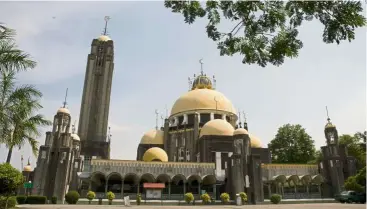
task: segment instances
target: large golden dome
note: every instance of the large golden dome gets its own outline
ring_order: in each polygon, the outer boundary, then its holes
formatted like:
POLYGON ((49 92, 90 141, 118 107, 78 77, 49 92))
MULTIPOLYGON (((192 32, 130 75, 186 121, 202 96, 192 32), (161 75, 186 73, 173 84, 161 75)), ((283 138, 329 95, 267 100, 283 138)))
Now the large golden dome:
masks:
POLYGON ((230 100, 226 98, 223 94, 215 90, 209 89, 196 89, 188 92, 182 95, 174 104, 171 111, 171 116, 177 114, 182 113, 187 111, 206 110, 215 110, 227 112, 236 115, 236 112, 230 100))
POLYGON ((166 162, 168 161, 168 157, 166 152, 162 149, 158 147, 154 147, 149 149, 144 153, 143 157, 143 161, 147 162, 156 161, 166 162))
POLYGON ((249 134, 247 130, 243 128, 239 128, 235 130, 233 134, 234 135, 248 135, 249 134))
POLYGON ((160 130, 153 129, 145 133, 142 138, 140 142, 140 144, 164 144, 164 132, 160 130))
POLYGON ((23 168, 23 171, 28 172, 32 172, 32 168, 29 164, 27 165, 23 168))
POLYGON ((254 148, 262 148, 262 144, 261 140, 257 137, 251 134, 249 134, 249 135, 251 142, 251 147, 254 148))
POLYGON ((225 120, 221 119, 214 119, 216 120, 212 120, 206 123, 205 124, 202 128, 200 132, 200 137, 206 135, 226 136, 233 136, 234 129, 232 125, 225 120))

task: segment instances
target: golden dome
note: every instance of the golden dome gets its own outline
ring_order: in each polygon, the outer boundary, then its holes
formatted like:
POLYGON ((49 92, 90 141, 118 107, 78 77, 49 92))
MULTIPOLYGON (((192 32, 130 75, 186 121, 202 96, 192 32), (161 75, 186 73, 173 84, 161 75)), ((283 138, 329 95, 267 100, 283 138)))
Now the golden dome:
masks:
POLYGON ((200 132, 200 137, 204 136, 205 135, 227 136, 233 136, 234 129, 232 125, 225 120, 221 119, 216 119, 214 120, 208 121, 202 128, 200 132))
POLYGON ((23 169, 23 171, 28 172, 32 172, 32 167, 30 165, 26 165, 23 169))
POLYGON ((62 107, 58 109, 57 112, 58 113, 70 114, 70 111, 66 108, 62 107))
POLYGON ((231 113, 236 115, 236 112, 230 100, 226 98, 223 94, 215 90, 209 89, 196 89, 188 92, 181 96, 174 104, 171 111, 171 116, 180 113, 187 111, 200 110, 216 110, 216 106, 218 111, 223 111, 231 113))
POLYGON ((162 149, 158 147, 154 147, 149 149, 144 153, 143 157, 143 161, 147 162, 156 161, 166 162, 168 161, 168 157, 166 152, 162 149))
POLYGON ((77 134, 73 133, 72 135, 71 133, 71 138, 76 141, 80 141, 80 138, 77 134))
POLYGON ((102 35, 98 37, 98 40, 101 41, 106 42, 110 40, 111 40, 111 38, 105 35, 102 35))
POLYGON ((328 122, 325 126, 325 128, 335 128, 336 126, 330 122, 328 122))
POLYGON ((251 134, 249 134, 250 139, 251 143, 251 147, 254 148, 262 148, 262 144, 260 139, 257 137, 251 134))
POLYGON ((140 144, 164 144, 164 132, 160 130, 153 129, 145 133, 142 138, 140 142, 140 144))
POLYGON ((233 135, 238 135, 247 134, 248 135, 249 134, 247 130, 243 128, 240 128, 236 129, 233 133, 233 135))
POLYGON ((210 78, 205 75, 202 74, 195 78, 195 79, 192 86, 192 90, 197 89, 213 89, 212 87, 212 83, 210 79, 210 78))

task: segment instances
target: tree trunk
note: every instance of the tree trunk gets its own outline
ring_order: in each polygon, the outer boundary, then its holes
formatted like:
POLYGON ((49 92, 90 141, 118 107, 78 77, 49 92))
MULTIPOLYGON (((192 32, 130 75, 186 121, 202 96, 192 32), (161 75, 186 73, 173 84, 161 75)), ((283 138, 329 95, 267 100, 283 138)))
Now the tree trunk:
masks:
POLYGON ((9 149, 6 162, 10 164, 10 162, 12 154, 13 147, 9 147, 9 149))

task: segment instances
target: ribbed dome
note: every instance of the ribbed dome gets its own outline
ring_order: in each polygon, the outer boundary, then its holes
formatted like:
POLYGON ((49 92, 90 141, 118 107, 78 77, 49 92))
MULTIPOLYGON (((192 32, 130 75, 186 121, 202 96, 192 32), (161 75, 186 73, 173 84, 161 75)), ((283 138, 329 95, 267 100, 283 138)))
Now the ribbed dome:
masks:
POLYGON ((233 133, 233 135, 242 135, 243 134, 248 135, 249 134, 247 130, 243 128, 240 128, 236 129, 233 133))
POLYGON ((216 119, 208 122, 203 126, 200 132, 200 137, 204 136, 205 135, 227 136, 233 136, 234 130, 233 126, 225 120, 221 119, 216 119))
POLYGON ((28 172, 32 172, 32 167, 30 165, 26 165, 23 169, 23 171, 28 172))
POLYGON ((257 137, 251 134, 249 134, 249 135, 251 142, 251 147, 254 148, 262 148, 262 144, 261 140, 257 137))
POLYGON ((181 113, 188 111, 204 110, 208 110, 208 112, 213 112, 217 110, 227 112, 236 115, 236 112, 230 100, 226 98, 223 94, 215 90, 209 89, 196 89, 188 92, 179 97, 174 104, 171 110, 171 116, 176 114, 181 113))
POLYGON ((154 147, 149 149, 144 153, 143 157, 143 161, 147 162, 156 161, 166 162, 168 161, 168 157, 166 152, 162 149, 158 147, 154 147))
POLYGON ((58 109, 57 112, 58 113, 70 114, 70 111, 66 108, 62 107, 58 109))
POLYGON ((164 132, 160 130, 153 129, 145 133, 142 138, 140 142, 140 144, 164 144, 164 132))
POLYGON ((212 82, 210 78, 205 75, 198 75, 200 76, 196 77, 194 81, 192 86, 192 90, 197 89, 212 89, 212 82))
POLYGON ((98 40, 101 41, 106 42, 110 40, 111 40, 111 38, 105 35, 102 35, 98 37, 98 40))

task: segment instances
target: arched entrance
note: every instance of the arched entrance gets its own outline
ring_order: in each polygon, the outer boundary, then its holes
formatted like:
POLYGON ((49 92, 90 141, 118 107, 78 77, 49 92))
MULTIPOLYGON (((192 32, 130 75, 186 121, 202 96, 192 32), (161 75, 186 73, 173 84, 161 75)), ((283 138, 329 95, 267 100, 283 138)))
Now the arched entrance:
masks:
POLYGON ((110 191, 114 193, 116 197, 114 198, 119 199, 121 198, 121 196, 123 179, 121 175, 118 173, 111 173, 107 178, 107 191, 110 191))
POLYGON ((139 177, 134 173, 130 173, 125 175, 123 183, 124 184, 123 188, 123 192, 124 196, 130 195, 132 198, 135 198, 137 193, 138 193, 138 188, 137 186, 139 181, 139 177))
POLYGON ((188 177, 186 185, 187 185, 187 192, 191 192, 194 195, 195 199, 199 198, 201 189, 201 177, 197 175, 192 175, 188 177))
POLYGON ((103 193, 104 195, 106 188, 106 178, 104 174, 99 172, 98 172, 91 174, 91 190, 95 192, 96 193, 103 193))
POLYGON ((177 174, 172 178, 171 189, 171 199, 180 200, 182 200, 184 196, 184 195, 187 191, 186 190, 186 180, 185 176, 181 174, 177 174))
POLYGON ((170 194, 172 193, 171 186, 172 186, 171 183, 171 179, 169 175, 165 174, 161 174, 157 176, 156 181, 158 183, 163 183, 165 184, 165 188, 162 191, 162 198, 165 199, 170 199, 170 194))
POLYGON ((145 199, 145 190, 143 186, 144 183, 154 183, 155 181, 155 179, 153 175, 149 173, 147 173, 143 174, 140 178, 139 186, 139 190, 138 193, 141 193, 143 199, 145 199))
POLYGON ((217 181, 215 176, 213 175, 207 175, 203 177, 202 182, 202 186, 201 190, 205 190, 205 192, 209 194, 212 198, 217 199, 218 199, 216 189, 216 183, 217 181))

